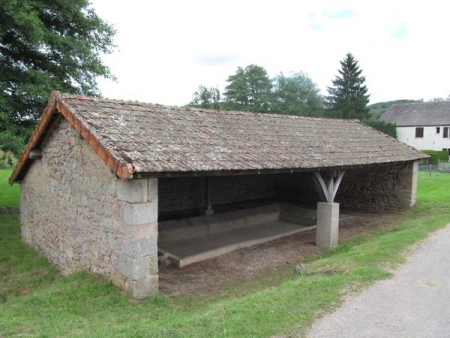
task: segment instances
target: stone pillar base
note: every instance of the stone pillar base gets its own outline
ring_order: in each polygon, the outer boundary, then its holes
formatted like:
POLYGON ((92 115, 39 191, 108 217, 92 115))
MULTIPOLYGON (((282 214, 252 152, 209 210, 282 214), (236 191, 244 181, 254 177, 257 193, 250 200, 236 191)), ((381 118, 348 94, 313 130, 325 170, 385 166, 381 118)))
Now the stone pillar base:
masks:
POLYGON ((325 249, 329 249, 337 247, 338 243, 339 215, 339 203, 329 203, 319 202, 317 205, 317 218, 316 241, 316 246, 325 249))
POLYGON ((136 300, 143 300, 149 297, 158 293, 158 276, 157 275, 153 276, 148 276, 140 280, 127 280, 125 283, 124 288, 127 295, 136 300))

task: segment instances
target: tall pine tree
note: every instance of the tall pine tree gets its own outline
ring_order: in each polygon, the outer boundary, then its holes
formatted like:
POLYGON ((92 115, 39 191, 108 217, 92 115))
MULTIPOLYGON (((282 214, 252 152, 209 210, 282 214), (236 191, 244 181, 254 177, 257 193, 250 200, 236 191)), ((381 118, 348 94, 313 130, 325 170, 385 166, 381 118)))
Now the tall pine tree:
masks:
POLYGON ((362 71, 359 69, 358 62, 351 53, 348 53, 344 59, 340 62, 342 69, 338 70, 339 74, 332 82, 333 86, 327 88, 329 94, 326 99, 328 114, 331 117, 335 117, 345 119, 350 119, 354 118, 362 120, 369 117, 369 108, 367 108, 370 95, 367 94, 368 88, 364 85, 365 77, 361 75, 362 71))

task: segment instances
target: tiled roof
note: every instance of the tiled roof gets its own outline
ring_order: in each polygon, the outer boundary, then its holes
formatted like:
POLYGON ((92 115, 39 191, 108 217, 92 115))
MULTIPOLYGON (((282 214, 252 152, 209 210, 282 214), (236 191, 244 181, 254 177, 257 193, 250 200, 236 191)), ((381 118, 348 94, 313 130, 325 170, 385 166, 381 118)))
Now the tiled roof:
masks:
POLYGON ((45 112, 12 177, 11 183, 23 176, 22 170, 27 168, 28 154, 38 143, 51 117, 59 111, 69 122, 94 148, 107 165, 121 178, 126 179, 134 173, 156 173, 209 172, 300 169, 309 170, 324 168, 340 168, 416 160, 427 156, 412 148, 355 120, 320 119, 296 116, 208 110, 92 98, 54 93, 45 112))
POLYGON ((398 127, 413 126, 441 126, 450 125, 450 102, 445 101, 441 102, 417 103, 393 105, 384 113, 381 119, 387 122, 396 123, 398 127))

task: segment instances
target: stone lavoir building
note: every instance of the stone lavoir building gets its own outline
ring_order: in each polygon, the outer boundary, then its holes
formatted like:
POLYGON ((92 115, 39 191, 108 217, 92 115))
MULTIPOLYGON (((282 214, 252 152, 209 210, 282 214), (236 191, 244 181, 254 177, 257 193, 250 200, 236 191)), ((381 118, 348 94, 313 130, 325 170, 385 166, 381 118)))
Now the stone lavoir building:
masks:
POLYGON ((172 247, 185 237, 210 236, 218 222, 226 223, 239 233, 239 224, 254 221, 289 226, 296 222, 286 216, 283 222, 276 223, 284 206, 318 206, 317 221, 318 242, 324 236, 323 248, 337 245, 336 205, 349 210, 385 211, 408 209, 416 202, 417 161, 427 156, 355 120, 318 119, 294 116, 208 110, 109 100, 62 94, 54 92, 35 130, 10 179, 10 183, 21 183, 21 228, 23 240, 41 252, 66 275, 84 269, 105 276, 134 299, 143 299, 158 291, 158 254, 166 252, 160 248, 170 235, 166 230, 176 230, 172 247))

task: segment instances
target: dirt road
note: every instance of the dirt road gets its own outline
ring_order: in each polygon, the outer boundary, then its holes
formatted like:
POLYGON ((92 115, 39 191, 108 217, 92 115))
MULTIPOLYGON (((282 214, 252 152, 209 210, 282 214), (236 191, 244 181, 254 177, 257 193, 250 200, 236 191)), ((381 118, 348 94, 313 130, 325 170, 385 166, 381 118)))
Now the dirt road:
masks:
POLYGON ((450 337, 450 223, 446 228, 434 233, 426 240, 417 245, 408 256, 407 262, 396 270, 392 279, 378 282, 359 295, 350 297, 333 313, 322 318, 314 324, 308 336, 312 338, 325 337, 329 338, 334 337, 398 337, 421 337, 446 338, 450 337))

